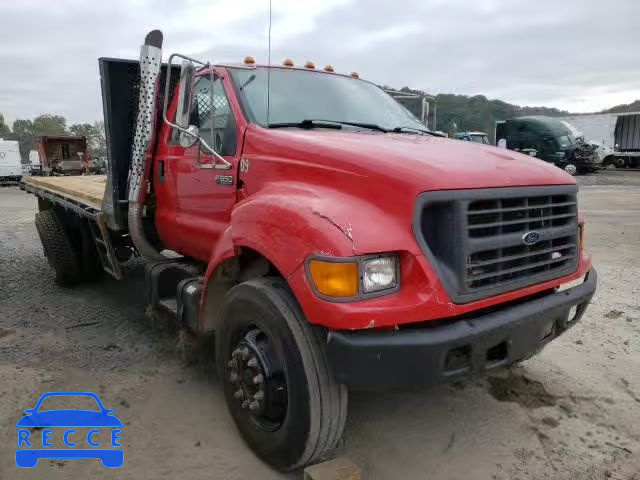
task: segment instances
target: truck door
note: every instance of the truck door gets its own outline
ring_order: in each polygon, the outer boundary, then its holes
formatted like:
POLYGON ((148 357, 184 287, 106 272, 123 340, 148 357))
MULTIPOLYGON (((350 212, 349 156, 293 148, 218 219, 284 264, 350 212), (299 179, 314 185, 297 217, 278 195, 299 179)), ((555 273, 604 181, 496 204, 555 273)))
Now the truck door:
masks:
POLYGON ((241 147, 238 141, 237 122, 229 103, 229 98, 221 77, 217 74, 211 75, 207 73, 195 78, 193 91, 190 124, 198 127, 200 136, 232 165, 226 170, 213 169, 214 157, 198 144, 187 148, 180 146, 177 130, 164 136, 166 143, 158 152, 156 167, 154 171, 156 191, 156 226, 163 242, 168 248, 203 261, 207 261, 215 244, 230 221, 231 210, 236 201, 237 168, 241 147))

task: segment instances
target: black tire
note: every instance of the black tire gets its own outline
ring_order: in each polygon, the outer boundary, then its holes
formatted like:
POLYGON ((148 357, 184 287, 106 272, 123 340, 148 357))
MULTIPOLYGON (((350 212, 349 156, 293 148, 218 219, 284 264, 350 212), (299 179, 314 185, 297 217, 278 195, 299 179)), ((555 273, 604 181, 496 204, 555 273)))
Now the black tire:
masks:
POLYGON ((570 162, 563 164, 563 170, 570 175, 573 176, 577 175, 579 172, 579 170, 576 164, 570 162))
MULTIPOLYGON (((280 470, 290 470, 302 467, 321 458, 338 444, 343 432, 347 413, 347 388, 334 380, 325 350, 326 330, 309 325, 284 279, 273 277, 248 280, 230 289, 225 296, 216 327, 216 363, 228 408, 244 439, 259 457, 280 470), (285 412, 275 428, 265 429, 258 418, 234 396, 238 387, 230 378, 234 372, 236 346, 249 329, 252 333, 259 329, 264 333, 265 343, 276 352, 285 380, 286 400, 285 412)), ((264 390, 270 392, 269 380, 265 380, 264 390)))
POLYGON ((626 158, 622 157, 616 157, 615 162, 616 169, 617 168, 626 168, 628 163, 626 158))
POLYGON ((35 214, 35 223, 43 248, 44 254, 48 262, 55 272, 56 282, 62 285, 71 285, 76 284, 80 280, 81 272, 80 264, 77 253, 73 247, 68 235, 54 210, 45 210, 35 214))

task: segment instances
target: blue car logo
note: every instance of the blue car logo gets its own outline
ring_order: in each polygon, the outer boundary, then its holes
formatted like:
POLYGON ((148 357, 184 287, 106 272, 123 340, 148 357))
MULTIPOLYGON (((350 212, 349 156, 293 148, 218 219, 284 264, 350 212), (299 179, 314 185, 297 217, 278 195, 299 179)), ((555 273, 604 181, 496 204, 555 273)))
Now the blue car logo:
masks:
POLYGON ((25 410, 25 415, 17 422, 18 432, 18 447, 15 453, 16 466, 23 468, 31 468, 36 466, 39 459, 100 459, 105 468, 120 468, 123 464, 124 456, 120 441, 122 423, 114 414, 114 410, 105 408, 97 395, 91 392, 61 391, 46 393, 42 395, 34 408, 25 410), (48 397, 90 397, 95 400, 100 410, 62 409, 39 411, 43 402, 48 397), (53 429, 64 429, 62 440, 66 448, 52 448, 53 429), (86 435, 80 435, 75 428, 85 428, 90 427, 86 435), (42 428, 41 432, 32 429, 35 427, 42 428), (88 448, 84 448, 85 442, 88 448))

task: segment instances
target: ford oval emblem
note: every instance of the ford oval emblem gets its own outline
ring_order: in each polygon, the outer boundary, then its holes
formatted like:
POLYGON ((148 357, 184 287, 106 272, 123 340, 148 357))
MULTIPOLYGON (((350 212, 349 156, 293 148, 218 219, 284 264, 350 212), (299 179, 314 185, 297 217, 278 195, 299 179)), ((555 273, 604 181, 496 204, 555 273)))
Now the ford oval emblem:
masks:
POLYGON ((522 236, 522 242, 526 245, 533 245, 540 241, 540 236, 539 232, 531 231, 526 233, 522 236))

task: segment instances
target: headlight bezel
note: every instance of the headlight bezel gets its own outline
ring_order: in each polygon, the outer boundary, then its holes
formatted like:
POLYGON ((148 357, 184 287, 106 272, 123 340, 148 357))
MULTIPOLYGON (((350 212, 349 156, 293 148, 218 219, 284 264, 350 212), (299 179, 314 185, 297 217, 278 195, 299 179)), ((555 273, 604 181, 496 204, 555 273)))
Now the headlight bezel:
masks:
POLYGON ((371 254, 349 257, 331 257, 319 255, 313 255, 307 258, 305 262, 305 271, 307 280, 314 294, 321 299, 331 302, 351 302, 370 299, 393 294, 399 291, 401 282, 400 275, 400 254, 393 252, 384 252, 386 253, 371 254), (322 293, 317 289, 310 271, 310 264, 312 260, 331 263, 335 262, 342 263, 356 263, 358 268, 358 291, 357 295, 346 297, 329 296, 322 293), (392 258, 395 268, 395 284, 391 287, 368 292, 364 291, 364 267, 365 263, 380 258, 392 258))

